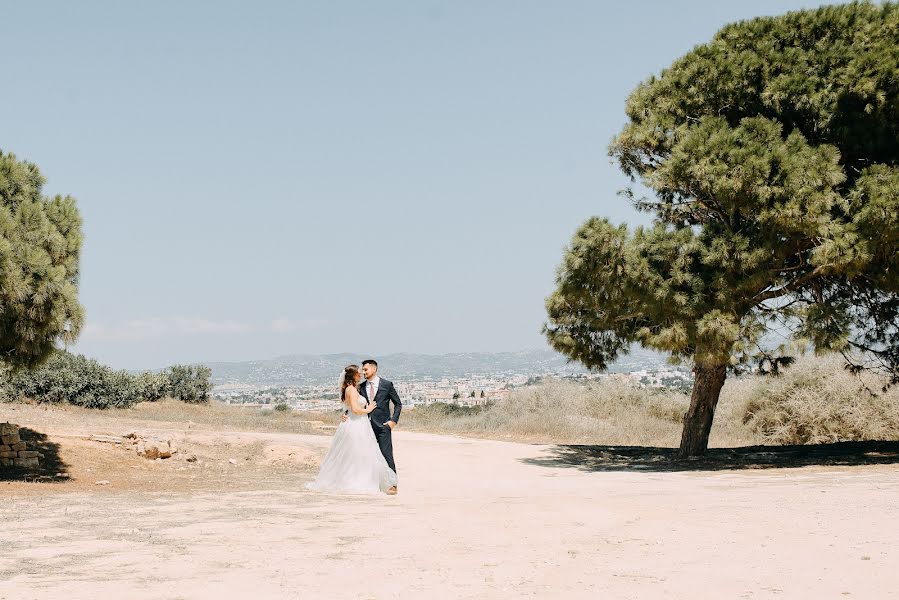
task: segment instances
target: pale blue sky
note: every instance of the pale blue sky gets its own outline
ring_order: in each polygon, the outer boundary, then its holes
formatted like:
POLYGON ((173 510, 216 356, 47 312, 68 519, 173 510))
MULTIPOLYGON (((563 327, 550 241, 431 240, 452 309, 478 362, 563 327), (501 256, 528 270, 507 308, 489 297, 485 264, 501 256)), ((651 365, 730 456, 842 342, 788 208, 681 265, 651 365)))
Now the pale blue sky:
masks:
POLYGON ((74 194, 84 218, 81 294, 89 325, 74 349, 117 367, 148 368, 180 362, 266 358, 288 353, 496 351, 546 346, 539 332, 562 250, 579 224, 592 214, 632 223, 647 222, 615 193, 628 183, 606 156, 608 142, 624 123, 624 101, 634 86, 734 20, 821 4, 796 0, 596 2, 547 2, 2 2, 0 37, 3 42, 0 147, 38 164, 48 180, 45 192, 74 194))

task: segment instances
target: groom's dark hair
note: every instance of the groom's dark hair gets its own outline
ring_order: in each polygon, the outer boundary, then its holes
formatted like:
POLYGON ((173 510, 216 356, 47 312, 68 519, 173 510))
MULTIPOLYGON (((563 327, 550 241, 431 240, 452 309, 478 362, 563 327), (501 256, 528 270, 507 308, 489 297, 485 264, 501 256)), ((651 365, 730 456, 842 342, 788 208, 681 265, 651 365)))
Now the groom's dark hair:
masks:
POLYGON ((367 364, 371 364, 376 368, 378 367, 378 363, 373 359, 367 359, 362 362, 363 366, 367 364))

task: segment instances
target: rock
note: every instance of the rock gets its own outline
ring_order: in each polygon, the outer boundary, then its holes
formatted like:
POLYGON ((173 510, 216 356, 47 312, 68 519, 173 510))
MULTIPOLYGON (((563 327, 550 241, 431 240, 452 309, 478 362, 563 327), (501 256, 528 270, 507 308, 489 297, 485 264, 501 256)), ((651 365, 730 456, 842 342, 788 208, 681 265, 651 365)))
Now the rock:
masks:
POLYGON ((7 422, 5 423, 0 423, 0 436, 8 435, 13 434, 18 434, 19 429, 18 425, 12 424, 7 422))
POLYGON ((0 443, 7 445, 13 445, 21 442, 18 432, 0 436, 0 443))
POLYGON ((126 433, 121 437, 125 438, 134 439, 138 439, 146 437, 143 433, 133 430, 126 433))
POLYGON ((158 440, 142 440, 138 443, 137 450, 138 455, 154 460, 158 458, 169 458, 173 455, 168 441, 158 440))
POLYGON ((12 450, 19 451, 26 450, 27 448, 25 442, 20 442, 17 444, 13 444, 15 445, 11 446, 12 450))
POLYGON ((18 458, 38 458, 43 456, 39 452, 35 451, 18 451, 18 458))
POLYGON ((95 482, 95 485, 109 485, 111 481, 107 480, 100 480, 95 482))
POLYGON ((35 467, 39 466, 39 459, 36 457, 27 457, 25 458, 17 458, 13 459, 13 466, 26 467, 35 467))
POLYGON ((228 461, 230 464, 235 465, 239 462, 234 458, 229 458, 228 461))
POLYGON ((0 452, 0 459, 8 459, 17 458, 18 454, 18 452, 14 451, 2 451, 4 452, 0 452))
POLYGON ((89 440, 105 443, 122 444, 125 440, 125 438, 119 436, 101 435, 91 435, 89 440))
POLYGON ((188 462, 197 462, 198 458, 195 454, 190 454, 192 455, 188 455, 185 460, 188 462))
POLYGON ((14 449, 12 446, 4 445, 0 445, 0 452, 6 452, 10 451, 14 449))

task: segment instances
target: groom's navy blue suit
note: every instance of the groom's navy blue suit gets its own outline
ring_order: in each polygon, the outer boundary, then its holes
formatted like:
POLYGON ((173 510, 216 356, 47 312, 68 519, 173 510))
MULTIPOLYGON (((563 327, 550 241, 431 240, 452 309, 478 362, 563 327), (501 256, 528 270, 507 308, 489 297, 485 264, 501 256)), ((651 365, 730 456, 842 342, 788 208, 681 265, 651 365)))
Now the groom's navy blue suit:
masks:
MULTIPOLYGON (((388 421, 392 421, 397 424, 401 412, 402 404, 392 382, 380 377, 374 400, 376 407, 369 415, 372 428, 381 451, 389 467, 396 473, 396 469, 393 456, 392 441, 392 431, 390 427, 384 424, 388 421), (391 401, 394 406, 392 416, 390 408, 391 401)), ((359 387, 360 394, 368 400, 368 380, 363 380, 359 387)))

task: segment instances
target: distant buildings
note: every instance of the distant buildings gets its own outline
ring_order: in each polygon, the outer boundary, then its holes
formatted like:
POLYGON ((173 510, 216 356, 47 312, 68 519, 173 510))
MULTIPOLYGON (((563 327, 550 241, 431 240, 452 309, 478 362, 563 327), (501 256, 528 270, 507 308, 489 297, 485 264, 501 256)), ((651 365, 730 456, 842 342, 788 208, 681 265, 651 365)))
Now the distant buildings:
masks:
MULTIPOLYGON (((434 379, 429 377, 420 377, 413 381, 395 382, 399 394, 406 408, 443 403, 464 406, 478 406, 509 397, 513 388, 532 385, 544 379, 560 378, 578 380, 616 380, 642 387, 672 387, 678 389, 687 389, 692 383, 692 374, 685 367, 665 367, 661 368, 641 368, 625 373, 586 373, 574 374, 550 372, 538 374, 473 375, 467 377, 434 379)), ((213 398, 232 404, 250 404, 258 406, 287 404, 298 410, 338 410, 340 406, 335 385, 268 386, 236 383, 217 385, 213 390, 213 398)))

